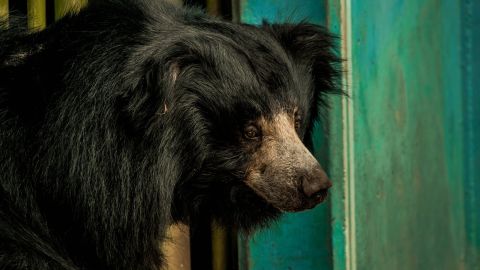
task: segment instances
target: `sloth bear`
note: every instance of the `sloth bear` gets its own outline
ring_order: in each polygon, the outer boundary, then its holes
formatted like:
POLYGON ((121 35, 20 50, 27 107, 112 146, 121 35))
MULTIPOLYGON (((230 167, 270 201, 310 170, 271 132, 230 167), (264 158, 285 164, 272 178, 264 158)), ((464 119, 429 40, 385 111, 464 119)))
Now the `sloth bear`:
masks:
POLYGON ((161 1, 145 0, 92 0, 79 14, 72 14, 39 32, 22 30, 22 22, 12 17, 0 29, 0 269, 159 269, 163 260, 159 245, 165 238, 166 226, 178 222, 188 223, 201 216, 247 232, 266 225, 285 211, 299 211, 311 208, 324 200, 331 184, 323 169, 308 150, 313 125, 325 106, 326 94, 339 92, 336 82, 338 59, 335 55, 332 36, 322 27, 306 23, 249 25, 231 23, 207 16, 197 9, 180 9, 161 1))

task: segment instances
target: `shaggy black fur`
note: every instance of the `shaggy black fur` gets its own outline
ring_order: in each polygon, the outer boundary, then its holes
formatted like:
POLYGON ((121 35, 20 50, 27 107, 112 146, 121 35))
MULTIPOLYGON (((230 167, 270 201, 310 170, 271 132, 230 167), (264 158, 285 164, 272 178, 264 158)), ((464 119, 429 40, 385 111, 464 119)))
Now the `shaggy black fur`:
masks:
POLYGON ((11 19, 8 30, 3 27, 0 36, 0 269, 158 269, 162 262, 159 244, 165 237, 165 228, 175 221, 189 222, 200 216, 214 218, 226 225, 248 230, 261 226, 278 217, 280 212, 241 182, 250 154, 238 145, 238 133, 246 122, 260 115, 270 115, 279 110, 297 106, 307 112, 301 132, 307 142, 324 94, 337 91, 334 83, 336 58, 332 52, 332 38, 323 28, 305 23, 294 25, 265 25, 258 27, 232 24, 208 17, 196 9, 178 9, 160 1, 107 0, 91 2, 89 6, 78 14, 69 16, 40 32, 30 33, 16 26, 21 24, 11 19))

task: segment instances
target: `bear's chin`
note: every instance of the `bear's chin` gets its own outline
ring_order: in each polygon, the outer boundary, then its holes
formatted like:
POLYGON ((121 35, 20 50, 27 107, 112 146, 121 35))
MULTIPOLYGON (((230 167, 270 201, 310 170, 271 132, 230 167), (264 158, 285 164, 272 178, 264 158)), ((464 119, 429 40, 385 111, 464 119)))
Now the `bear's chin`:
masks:
POLYGON ((257 229, 268 227, 281 216, 282 211, 275 207, 264 199, 243 183, 237 183, 232 185, 223 185, 220 187, 213 188, 208 191, 209 194, 196 194, 195 198, 176 198, 172 214, 175 222, 181 222, 188 225, 194 225, 200 221, 211 220, 223 227, 236 229, 242 232, 248 233, 257 229))
MULTIPOLYGON (((248 232, 258 229, 268 227, 280 217, 282 213, 282 211, 267 201, 248 186, 244 185, 240 185, 233 188, 230 193, 230 199, 232 211, 230 215, 224 212, 219 215, 220 218, 226 216, 224 215, 230 216, 230 220, 224 220, 223 223, 228 226, 228 225, 236 227, 240 230, 248 232)), ((215 219, 219 219, 216 216, 215 219)))

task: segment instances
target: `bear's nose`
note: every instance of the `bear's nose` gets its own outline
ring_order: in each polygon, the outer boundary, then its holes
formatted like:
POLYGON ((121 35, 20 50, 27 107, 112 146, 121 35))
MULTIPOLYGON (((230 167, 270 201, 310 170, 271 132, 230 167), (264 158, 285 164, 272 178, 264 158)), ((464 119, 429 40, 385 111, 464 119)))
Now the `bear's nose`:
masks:
POLYGON ((301 183, 303 192, 307 198, 314 201, 318 203, 322 202, 326 198, 328 191, 332 184, 325 172, 321 168, 316 168, 311 171, 305 173, 301 175, 301 183))

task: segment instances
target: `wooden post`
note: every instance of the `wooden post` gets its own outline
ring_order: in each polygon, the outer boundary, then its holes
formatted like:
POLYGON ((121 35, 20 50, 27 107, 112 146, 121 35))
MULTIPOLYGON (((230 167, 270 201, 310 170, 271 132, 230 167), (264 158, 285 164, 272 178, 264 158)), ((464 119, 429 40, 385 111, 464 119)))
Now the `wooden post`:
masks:
POLYGON ((164 243, 163 248, 167 263, 166 270, 190 270, 191 268, 190 250, 189 227, 185 225, 180 224, 170 226, 167 234, 169 239, 168 241, 164 243))

